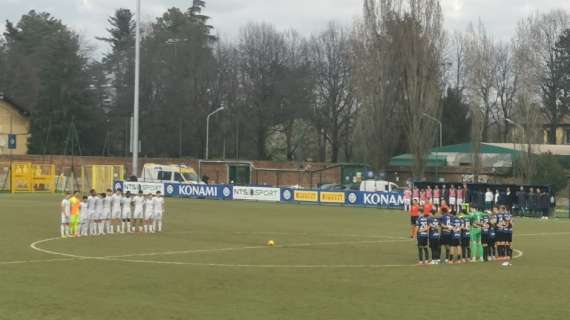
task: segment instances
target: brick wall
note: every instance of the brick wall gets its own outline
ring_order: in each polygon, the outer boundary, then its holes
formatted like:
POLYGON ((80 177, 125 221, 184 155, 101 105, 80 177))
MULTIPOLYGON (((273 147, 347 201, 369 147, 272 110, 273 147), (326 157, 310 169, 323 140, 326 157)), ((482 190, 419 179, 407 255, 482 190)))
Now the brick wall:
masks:
MULTIPOLYGON (((218 161, 207 162, 194 159, 162 158, 139 158, 139 171, 146 163, 169 164, 183 164, 193 167, 201 176, 205 175, 210 178, 209 183, 229 183, 228 164, 237 163, 249 163, 253 164, 252 173, 252 184, 278 186, 287 186, 300 185, 307 188, 314 187, 320 183, 340 183, 340 168, 324 163, 276 162, 266 161, 228 161, 224 162, 218 161), (334 168, 322 170, 330 166, 334 168)), ((78 156, 46 155, 15 155, 11 157, 0 155, 0 162, 18 161, 25 162, 31 162, 35 164, 56 164, 56 173, 69 172, 72 165, 79 172, 81 166, 100 165, 124 165, 127 175, 131 175, 132 165, 131 158, 117 157, 78 156)))

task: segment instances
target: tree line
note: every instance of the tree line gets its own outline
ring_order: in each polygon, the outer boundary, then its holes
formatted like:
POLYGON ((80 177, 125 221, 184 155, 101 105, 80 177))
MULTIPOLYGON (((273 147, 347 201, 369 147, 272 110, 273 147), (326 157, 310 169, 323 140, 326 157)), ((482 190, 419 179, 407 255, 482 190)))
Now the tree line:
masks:
MULTIPOLYGON (((508 41, 494 39, 481 22, 473 24, 464 32, 447 33, 443 26, 443 14, 439 0, 363 0, 363 15, 349 27, 331 21, 319 34, 304 36, 293 30, 281 31, 269 23, 249 23, 242 26, 236 39, 221 39, 209 22, 205 1, 195 0, 189 9, 171 8, 153 21, 143 24, 141 52, 141 156, 203 157, 206 143, 206 116, 214 110, 224 106, 224 111, 215 115, 210 124, 210 158, 347 162, 365 162, 383 170, 395 154, 410 152, 415 158, 413 171, 416 176, 423 175, 425 155, 437 142, 438 126, 430 117, 443 121, 443 143, 449 144, 473 141, 476 147, 482 142, 541 142, 543 125, 550 129, 547 140, 552 143, 556 137, 553 129, 568 115, 570 99, 570 15, 562 10, 533 14, 519 21, 514 36, 508 41)), ((111 48, 102 59, 92 59, 93 49, 75 32, 49 13, 30 11, 15 24, 9 21, 0 44, 0 91, 32 111, 29 151, 36 154, 57 154, 75 152, 92 155, 128 156, 133 99, 135 24, 133 11, 119 8, 108 20, 107 34, 96 39, 111 48)), ((523 175, 532 175, 532 160, 528 156, 523 165, 523 175)))

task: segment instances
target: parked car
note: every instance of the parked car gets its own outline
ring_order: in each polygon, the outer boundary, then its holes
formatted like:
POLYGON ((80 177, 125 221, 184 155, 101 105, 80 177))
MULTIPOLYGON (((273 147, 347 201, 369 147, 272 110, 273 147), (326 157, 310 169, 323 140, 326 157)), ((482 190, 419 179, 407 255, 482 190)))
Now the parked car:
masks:
POLYGON ((337 184, 322 184, 318 189, 322 191, 345 191, 346 189, 347 188, 343 185, 337 184))
POLYGON ((360 191, 369 192, 388 192, 397 191, 399 190, 399 186, 395 183, 383 180, 365 180, 361 182, 360 187, 360 191))
POLYGON ((175 165, 145 164, 143 168, 141 176, 137 181, 146 182, 169 182, 191 184, 202 184, 205 183, 198 179, 198 176, 193 168, 185 165, 175 165))

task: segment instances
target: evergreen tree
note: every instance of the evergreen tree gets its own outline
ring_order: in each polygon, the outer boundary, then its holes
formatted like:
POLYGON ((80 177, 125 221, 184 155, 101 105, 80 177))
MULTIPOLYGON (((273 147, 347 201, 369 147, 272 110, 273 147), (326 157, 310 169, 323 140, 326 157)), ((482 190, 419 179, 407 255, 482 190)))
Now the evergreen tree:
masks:
MULTIPOLYGON (((210 35, 211 27, 207 25, 208 17, 200 13, 206 4, 202 1, 195 1, 193 6, 185 11, 175 8, 171 8, 153 23, 149 34, 145 35, 142 48, 141 92, 142 128, 142 153, 163 156, 189 156, 199 157, 203 155, 205 140, 205 120, 208 113, 220 105, 213 98, 214 94, 213 89, 216 65, 213 53, 212 42, 215 38, 210 35)), ((219 131, 215 124, 220 122, 213 122, 211 139, 219 131)))
POLYGON ((100 80, 106 81, 100 77, 111 79, 112 87, 113 90, 109 93, 111 97, 110 110, 106 110, 107 121, 109 130, 106 134, 107 137, 104 149, 104 154, 126 154, 129 148, 130 124, 129 120, 132 114, 134 102, 134 73, 135 39, 136 27, 133 13, 127 9, 118 9, 113 16, 107 20, 110 26, 107 30, 110 36, 106 38, 102 37, 97 39, 110 44, 112 51, 103 58, 104 73, 98 75, 100 80))
POLYGON ((92 109, 93 100, 86 71, 87 59, 81 55, 78 35, 68 29, 61 21, 54 18, 48 13, 38 13, 30 10, 15 26, 7 21, 5 34, 9 64, 7 94, 32 110, 29 146, 29 153, 66 153, 66 144, 71 123, 75 122, 82 151, 87 154, 97 153, 100 148, 99 134, 100 118, 92 109))
POLYGON ((471 127, 471 123, 469 115, 469 107, 462 99, 457 89, 451 87, 447 89, 447 95, 444 97, 443 102, 442 121, 444 125, 443 136, 443 144, 446 145, 470 142, 471 127))

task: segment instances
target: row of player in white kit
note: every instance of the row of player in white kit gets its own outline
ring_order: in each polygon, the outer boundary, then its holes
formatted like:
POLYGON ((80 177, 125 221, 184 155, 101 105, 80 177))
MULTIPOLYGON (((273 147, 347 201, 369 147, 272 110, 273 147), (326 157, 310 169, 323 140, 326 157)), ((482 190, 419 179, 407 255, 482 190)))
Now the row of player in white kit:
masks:
MULTIPOLYGON (((139 231, 140 232, 162 232, 162 220, 165 208, 164 203, 164 199, 159 191, 155 195, 149 194, 144 195, 140 190, 138 195, 132 196, 130 192, 123 193, 119 188, 114 194, 109 188, 106 193, 97 194, 95 190, 91 190, 90 194, 82 205, 81 216, 80 220, 89 223, 89 226, 81 229, 80 235, 99 235, 139 231), (86 210, 88 216, 83 216, 86 210)), ((84 223, 80 224, 84 227, 84 223)))

